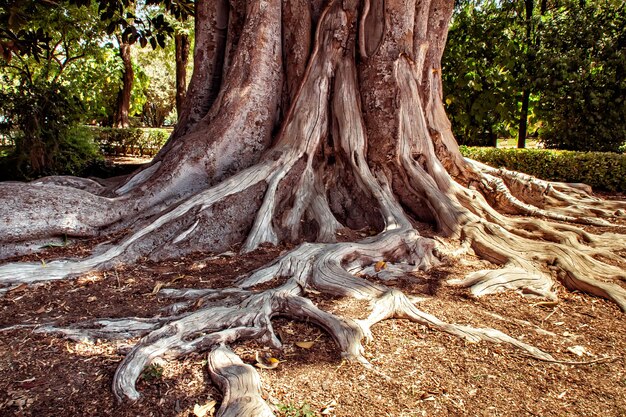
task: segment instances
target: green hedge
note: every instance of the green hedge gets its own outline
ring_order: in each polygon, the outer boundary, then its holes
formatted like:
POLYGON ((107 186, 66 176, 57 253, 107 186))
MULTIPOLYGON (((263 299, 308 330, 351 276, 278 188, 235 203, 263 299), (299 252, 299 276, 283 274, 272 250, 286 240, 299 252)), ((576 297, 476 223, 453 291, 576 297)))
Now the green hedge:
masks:
POLYGON ((586 152, 564 151, 537 149, 504 149, 461 146, 461 152, 465 156, 498 168, 503 167, 507 169, 526 173, 547 180, 566 182, 578 182, 590 185, 595 189, 599 189, 611 191, 626 191, 626 155, 606 152, 586 152))
POLYGON ((165 143, 171 134, 171 130, 156 128, 108 128, 92 127, 96 143, 98 143, 103 154, 108 155, 137 155, 154 156, 161 148, 165 143))

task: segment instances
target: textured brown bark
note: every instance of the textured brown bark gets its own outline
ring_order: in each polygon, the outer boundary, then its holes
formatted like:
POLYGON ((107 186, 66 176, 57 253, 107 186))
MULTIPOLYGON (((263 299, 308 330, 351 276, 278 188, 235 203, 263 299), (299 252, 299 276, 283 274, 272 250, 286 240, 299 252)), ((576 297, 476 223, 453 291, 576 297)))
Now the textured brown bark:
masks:
POLYGON ((130 123, 129 120, 130 102, 134 76, 131 57, 131 44, 121 41, 118 37, 119 47, 119 55, 123 63, 122 78, 122 86, 118 94, 116 109, 113 126, 119 128, 124 128, 129 127, 130 123))
POLYGON ((403 292, 381 283, 385 279, 432 267, 443 254, 451 259, 468 250, 498 265, 447 283, 464 287, 477 296, 503 290, 516 290, 555 300, 558 284, 609 299, 626 311, 626 290, 616 281, 626 276, 617 236, 593 235, 570 223, 604 226, 626 210, 624 201, 606 202, 592 196, 586 186, 550 183, 521 174, 493 168, 462 158, 444 111, 440 64, 454 2, 447 0, 254 0, 197 2, 195 69, 179 124, 171 140, 148 167, 111 185, 70 178, 50 178, 36 184, 0 186, 0 195, 8 202, 0 211, 0 255, 31 251, 35 241, 61 235, 94 236, 126 229, 126 237, 83 260, 37 264, 0 264, 0 283, 6 286, 65 278, 146 257, 156 261, 198 251, 253 250, 265 243, 294 242, 299 246, 229 288, 190 291, 170 289, 162 293, 180 300, 172 305, 172 316, 149 320, 102 321, 68 329, 43 326, 41 331, 60 331, 72 337, 119 338, 122 323, 125 335, 143 336, 119 366, 112 387, 119 400, 140 398, 134 383, 150 360, 165 355, 173 357, 214 348, 208 360, 212 377, 225 392, 222 415, 267 415, 272 412, 261 400, 254 370, 240 363, 226 346, 237 340, 253 339, 278 349, 281 345, 270 323, 276 314, 315 323, 330 334, 344 356, 371 367, 363 355, 363 341, 371 338, 370 326, 389 318, 406 318, 472 342, 485 341, 509 344, 540 360, 554 361, 551 355, 495 330, 447 323, 421 311, 403 292), (323 311, 308 299, 309 291, 369 301, 372 310, 366 319, 355 320, 323 311), (441 234, 457 240, 462 247, 454 253, 418 233, 416 222, 433 222, 441 234), (349 242, 337 242, 347 233, 372 236, 349 242), (37 210, 37 202, 54 195, 47 211, 37 210), (82 217, 67 208, 80 198, 82 217), (383 273, 374 266, 380 261, 388 265, 383 273))
POLYGON ((179 113, 178 123, 172 138, 179 137, 190 131, 201 118, 205 116, 218 94, 223 75, 223 68, 228 24, 229 4, 227 0, 200 0, 195 3, 195 36, 194 59, 194 70, 188 87, 187 100, 179 113))
POLYGON ((178 114, 181 114, 186 94, 187 85, 186 78, 189 50, 190 46, 189 41, 189 36, 183 33, 175 34, 176 74, 176 109, 178 114))

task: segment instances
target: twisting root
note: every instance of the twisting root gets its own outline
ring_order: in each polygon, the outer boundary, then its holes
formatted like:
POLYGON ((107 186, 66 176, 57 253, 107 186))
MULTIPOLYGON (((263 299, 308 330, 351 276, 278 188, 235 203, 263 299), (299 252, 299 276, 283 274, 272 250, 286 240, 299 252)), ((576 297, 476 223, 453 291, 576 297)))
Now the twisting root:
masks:
POLYGON ((466 159, 467 163, 479 173, 483 180, 481 188, 496 200, 499 207, 509 213, 544 217, 553 220, 602 226, 609 226, 613 223, 602 218, 626 217, 626 202, 618 201, 606 201, 592 196, 590 187, 583 184, 572 184, 544 181, 526 174, 507 170, 503 168, 497 169, 474 160, 466 159))
POLYGON ((274 415, 261 396, 261 385, 259 376, 254 367, 243 363, 240 358, 224 345, 219 345, 208 354, 208 367, 211 378, 224 394, 221 406, 215 417, 233 417, 248 416, 273 417, 274 415))
MULTIPOLYGON (((366 239, 358 243, 305 244, 281 257, 273 264, 257 271, 240 283, 241 288, 253 287, 277 277, 286 277, 287 281, 279 287, 257 293, 253 291, 244 296, 245 291, 231 289, 230 293, 245 297, 234 305, 213 305, 175 318, 142 338, 121 363, 114 377, 113 390, 118 398, 139 399, 139 394, 135 388, 135 382, 145 366, 158 357, 175 357, 214 346, 253 338, 276 348, 281 346, 271 324, 272 317, 280 315, 314 323, 327 331, 341 350, 343 357, 372 367, 363 356, 363 340, 371 340, 371 326, 388 318, 408 319, 475 343, 482 341, 510 344, 541 360, 554 360, 549 354, 493 329, 483 329, 447 323, 417 309, 403 293, 352 275, 344 269, 366 266, 383 258, 391 263, 406 263, 412 270, 429 268, 432 257, 433 242, 421 237, 413 230, 397 230, 384 233, 377 237, 366 239), (342 295, 370 301, 373 308, 371 314, 363 321, 341 318, 320 309, 302 295, 309 290, 337 296, 342 295)), ((195 296, 207 295, 199 291, 195 296)))

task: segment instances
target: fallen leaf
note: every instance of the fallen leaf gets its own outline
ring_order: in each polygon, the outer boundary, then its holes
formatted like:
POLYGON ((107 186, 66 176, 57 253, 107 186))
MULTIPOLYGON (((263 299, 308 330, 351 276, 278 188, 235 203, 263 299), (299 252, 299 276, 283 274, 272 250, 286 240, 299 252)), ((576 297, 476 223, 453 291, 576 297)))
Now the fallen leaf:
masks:
POLYGON ((568 347, 567 350, 568 351, 580 357, 581 357, 585 354, 589 354, 586 349, 585 347, 578 345, 576 346, 568 347))
POLYGON ((278 367, 279 363, 281 363, 281 361, 275 358, 271 357, 266 360, 267 364, 262 361, 259 356, 258 351, 255 355, 255 357, 257 362, 255 366, 262 369, 274 369, 278 367))
POLYGON ((214 408, 215 410, 216 401, 211 401, 203 405, 196 404, 194 405, 193 414, 197 417, 201 417, 212 416, 213 414, 214 408))
POLYGON ((321 412, 322 415, 331 415, 334 410, 337 404, 338 403, 334 400, 331 401, 331 402, 325 405, 321 412))
POLYGON ((386 268, 386 262, 381 260, 381 261, 376 262, 374 268, 376 272, 380 272, 382 270, 386 268))
POLYGON ((29 286, 25 283, 23 283, 7 291, 8 294, 10 294, 24 291, 29 286))
POLYGON ((156 294, 157 294, 164 285, 164 283, 160 281, 157 281, 157 282, 153 289, 151 294, 155 295, 156 294))
POLYGON ((313 346, 315 342, 313 341, 304 341, 302 342, 296 342, 295 345, 301 348, 305 349, 309 349, 313 346))
POLYGON ((87 276, 82 276, 77 279, 76 282, 77 284, 82 285, 92 284, 96 282, 100 281, 104 278, 103 277, 98 275, 85 275, 87 276))

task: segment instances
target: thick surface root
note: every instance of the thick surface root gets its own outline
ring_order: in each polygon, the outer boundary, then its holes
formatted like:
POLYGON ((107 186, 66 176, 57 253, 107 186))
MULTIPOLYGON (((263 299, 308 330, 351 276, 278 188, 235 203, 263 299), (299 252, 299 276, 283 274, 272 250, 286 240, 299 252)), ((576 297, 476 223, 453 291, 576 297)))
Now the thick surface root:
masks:
POLYGON ((259 376, 254 367, 243 363, 240 358, 224 345, 220 345, 211 351, 208 356, 208 367, 211 378, 224 394, 221 406, 215 417, 238 417, 242 416, 259 417, 271 417, 275 416, 261 396, 261 385, 259 376))
MULTIPOLYGON (((393 318, 410 320, 461 338, 470 343, 485 341, 509 344, 540 360, 554 360, 551 355, 496 330, 446 323, 431 315, 421 311, 401 292, 350 274, 345 267, 355 270, 382 259, 393 259, 393 263, 411 265, 413 269, 425 268, 424 263, 416 264, 411 257, 415 255, 414 245, 425 240, 414 233, 389 232, 384 236, 359 243, 311 244, 302 246, 282 256, 273 264, 257 271, 240 283, 241 287, 252 288, 278 278, 287 280, 276 288, 259 292, 234 289, 225 290, 165 291, 164 295, 194 299, 202 297, 216 298, 219 292, 231 301, 203 307, 196 311, 165 320, 170 322, 144 336, 124 359, 114 376, 113 389, 118 398, 138 399, 140 394, 135 390, 135 382, 145 367, 158 357, 171 358, 241 340, 254 339, 275 348, 281 348, 281 342, 275 335, 271 322, 272 318, 277 315, 314 323, 328 332, 340 349, 344 358, 358 361, 368 367, 372 367, 365 358, 363 342, 371 341, 371 327, 382 320, 393 318), (372 309, 368 317, 356 320, 340 317, 320 309, 305 296, 307 292, 339 296, 348 296, 370 301, 372 309)), ((242 387, 255 383, 254 375, 245 366, 238 371, 244 376, 233 376, 234 380, 219 383, 222 388, 229 389, 228 402, 246 404, 245 395, 252 395, 242 387)), ((232 354, 227 354, 223 346, 216 349, 223 361, 234 360, 232 354)), ((268 410, 254 406, 262 413, 268 410)), ((432 248, 427 240, 425 248, 432 248)), ((146 328, 154 324, 146 322, 146 328)), ((103 336, 101 329, 97 334, 103 336)))

